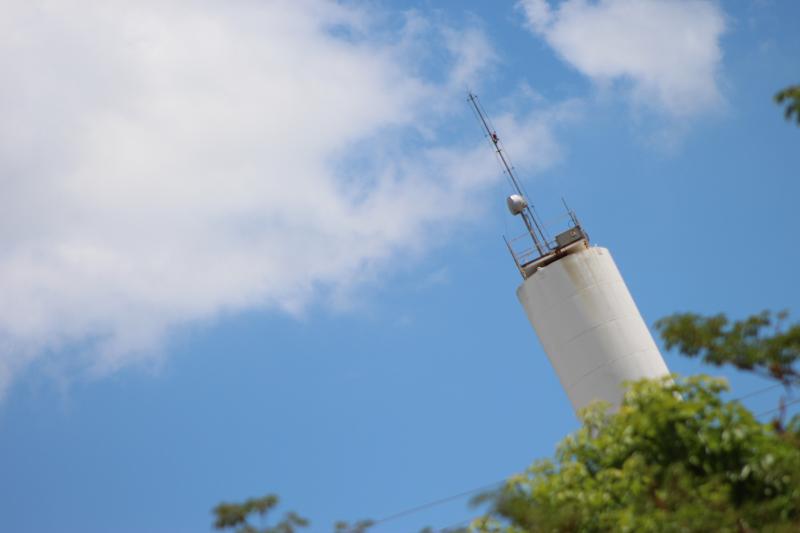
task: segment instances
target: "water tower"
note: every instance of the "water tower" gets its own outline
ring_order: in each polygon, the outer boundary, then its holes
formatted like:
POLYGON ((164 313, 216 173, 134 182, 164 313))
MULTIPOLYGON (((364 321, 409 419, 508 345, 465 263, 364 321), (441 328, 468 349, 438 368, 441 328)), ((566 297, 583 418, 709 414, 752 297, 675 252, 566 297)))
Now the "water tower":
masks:
POLYGON ((507 201, 510 212, 521 219, 526 229, 522 237, 505 240, 523 281, 515 292, 576 412, 595 400, 605 400, 617 408, 622 397, 624 381, 665 376, 669 371, 608 249, 590 245, 589 237, 573 212, 567 208, 568 228, 550 241, 504 152, 499 138, 475 96, 470 93, 469 100, 494 148, 514 191, 507 201))

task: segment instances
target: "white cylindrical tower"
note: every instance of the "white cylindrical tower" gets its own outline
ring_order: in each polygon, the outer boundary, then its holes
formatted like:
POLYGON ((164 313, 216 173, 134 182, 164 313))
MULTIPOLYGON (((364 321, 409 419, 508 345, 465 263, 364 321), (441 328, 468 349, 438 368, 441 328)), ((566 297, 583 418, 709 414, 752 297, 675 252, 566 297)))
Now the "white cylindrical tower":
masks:
POLYGON ((531 241, 526 248, 519 250, 519 238, 506 239, 506 244, 524 281, 517 290, 518 297, 576 412, 595 400, 608 401, 615 409, 623 396, 623 382, 666 375, 669 371, 608 250, 604 248, 589 246, 589 239, 574 213, 566 208, 571 222, 569 228, 550 240, 506 156, 499 138, 474 94, 470 93, 468 98, 515 192, 506 201, 511 214, 521 219, 527 231, 524 242, 531 241))
POLYGON ((533 270, 516 291, 530 321, 576 412, 595 400, 605 400, 617 408, 623 395, 623 382, 666 375, 669 371, 610 253, 606 248, 589 246, 586 239, 571 245, 564 255, 533 270))

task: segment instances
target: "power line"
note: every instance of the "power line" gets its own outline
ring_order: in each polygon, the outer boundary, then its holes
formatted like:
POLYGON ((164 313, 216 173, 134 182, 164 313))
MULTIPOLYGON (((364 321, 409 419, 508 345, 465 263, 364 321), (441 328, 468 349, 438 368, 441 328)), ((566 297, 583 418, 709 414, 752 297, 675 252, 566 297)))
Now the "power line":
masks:
POLYGON ((799 398, 785 402, 780 406, 760 413, 756 415, 755 414, 756 418, 779 411, 790 405, 800 403, 800 398, 799 398))
POLYGON ((460 498, 481 492, 494 488, 505 482, 505 479, 484 486, 459 493, 423 504, 398 512, 375 521, 372 525, 377 525, 398 519, 423 510, 456 500, 460 498))
POLYGON ((761 389, 752 392, 739 397, 733 399, 732 401, 740 401, 752 397, 756 396, 765 392, 767 392, 783 386, 780 382, 761 389))

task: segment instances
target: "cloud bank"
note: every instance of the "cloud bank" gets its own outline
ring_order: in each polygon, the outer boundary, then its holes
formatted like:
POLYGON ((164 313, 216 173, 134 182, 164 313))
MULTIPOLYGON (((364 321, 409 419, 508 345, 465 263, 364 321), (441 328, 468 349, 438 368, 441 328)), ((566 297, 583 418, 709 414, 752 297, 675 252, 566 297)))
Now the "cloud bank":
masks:
MULTIPOLYGON (((466 114, 463 85, 494 61, 491 47, 478 29, 443 28, 412 14, 400 26, 375 11, 318 0, 243 2, 145 0, 137 2, 33 1, 7 3, 0 21, 0 112, 0 339, 0 395, 15 373, 41 357, 71 357, 71 365, 101 373, 153 357, 174 327, 258 307, 296 313, 333 293, 349 291, 379 271, 388 270, 393 259, 425 251, 432 228, 447 228, 481 192, 501 178, 485 146, 457 144, 444 135, 454 113, 466 114), (427 63, 435 55, 434 73, 427 63)), ((520 150, 517 165, 533 167, 549 165, 559 152, 548 125, 561 119, 552 115, 502 122, 547 151, 520 150)))
POLYGON ((574 0, 564 0, 555 9, 549 0, 521 0, 519 4, 531 31, 545 40, 561 58, 584 75, 603 86, 620 81, 630 84, 630 94, 636 106, 665 113, 676 118, 683 118, 718 107, 722 101, 717 77, 722 55, 719 41, 725 29, 725 18, 717 3, 705 0, 574 0))

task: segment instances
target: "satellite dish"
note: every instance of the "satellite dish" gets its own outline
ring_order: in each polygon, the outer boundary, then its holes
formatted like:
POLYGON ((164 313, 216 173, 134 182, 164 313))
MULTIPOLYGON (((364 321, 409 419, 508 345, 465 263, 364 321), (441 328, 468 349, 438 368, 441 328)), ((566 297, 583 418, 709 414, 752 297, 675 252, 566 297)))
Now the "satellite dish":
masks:
POLYGON ((528 205, 527 201, 521 195, 515 194, 511 194, 507 199, 507 204, 508 208, 512 215, 519 215, 528 205))

